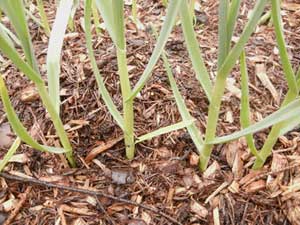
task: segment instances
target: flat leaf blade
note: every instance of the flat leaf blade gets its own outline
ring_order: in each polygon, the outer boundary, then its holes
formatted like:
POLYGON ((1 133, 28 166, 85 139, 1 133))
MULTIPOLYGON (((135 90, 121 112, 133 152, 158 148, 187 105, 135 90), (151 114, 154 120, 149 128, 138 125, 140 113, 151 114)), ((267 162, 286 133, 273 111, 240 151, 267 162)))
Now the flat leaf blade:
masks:
POLYGON ((182 27, 185 39, 185 43, 186 43, 190 58, 191 58, 192 64, 196 74, 196 77, 199 82, 204 90, 209 101, 211 100, 212 83, 210 79, 209 74, 205 65, 204 62, 195 32, 193 26, 192 19, 190 15, 189 8, 186 0, 183 0, 180 10, 180 16, 182 24, 182 27))
POLYGON ((60 68, 61 52, 62 50, 64 37, 68 22, 68 19, 71 13, 73 2, 72 0, 61 0, 58 8, 53 26, 51 31, 48 48, 47 55, 47 71, 48 83, 49 95, 50 95, 57 113, 59 115, 60 101, 60 95, 59 90, 60 85, 59 81, 60 77, 60 68))
POLYGON ((124 129, 124 122, 122 117, 120 113, 117 109, 105 86, 103 79, 99 71, 95 57, 92 45, 91 24, 91 0, 86 0, 85 5, 85 11, 84 15, 85 29, 86 42, 89 58, 90 58, 93 71, 96 78, 97 83, 99 91, 109 111, 112 115, 113 117, 121 128, 123 131, 124 129))
POLYGON ((42 151, 47 151, 55 153, 66 153, 65 149, 60 148, 44 146, 37 143, 29 134, 26 130, 25 128, 20 121, 15 111, 12 106, 11 101, 10 103, 8 92, 6 86, 2 77, 2 75, 0 75, 0 94, 7 117, 13 129, 17 135, 21 140, 35 149, 42 151))
POLYGON ((31 67, 32 67, 37 71, 39 70, 38 69, 32 45, 31 39, 28 28, 24 10, 25 8, 22 0, 1 0, 0 2, 0 6, 8 17, 10 21, 15 29, 18 37, 20 41, 25 54, 25 57, 31 67))
POLYGON ((159 36, 155 47, 147 65, 141 77, 138 82, 135 86, 129 99, 133 99, 140 91, 144 86, 147 81, 150 77, 151 73, 159 58, 163 50, 175 22, 182 0, 174 0, 169 2, 167 10, 167 14, 164 22, 159 36))
POLYGON ((11 158, 15 153, 19 147, 21 143, 21 140, 18 136, 11 146, 8 151, 0 162, 0 173, 9 161, 11 158))
POLYGON ((250 134, 252 134, 261 130, 269 127, 275 124, 278 124, 286 120, 288 120, 300 114, 300 100, 296 99, 284 107, 280 109, 274 113, 268 116, 262 120, 240 131, 236 132, 232 134, 221 137, 218 137, 213 140, 206 143, 207 144, 217 144, 227 142, 241 137, 250 134))
MULTIPOLYGON (((183 121, 188 121, 192 119, 194 118, 190 115, 190 114, 182 96, 180 93, 175 80, 173 74, 171 70, 171 66, 170 66, 166 55, 164 51, 162 54, 165 69, 167 72, 168 78, 172 89, 177 106, 183 121)), ((194 121, 192 124, 191 124, 186 127, 199 153, 201 153, 201 151, 203 147, 204 142, 201 134, 194 121)))
POLYGON ((161 128, 152 132, 141 136, 136 139, 138 140, 134 143, 139 143, 157 136, 167 133, 177 130, 182 129, 190 125, 195 121, 193 120, 187 120, 189 121, 184 121, 165 127, 161 128))

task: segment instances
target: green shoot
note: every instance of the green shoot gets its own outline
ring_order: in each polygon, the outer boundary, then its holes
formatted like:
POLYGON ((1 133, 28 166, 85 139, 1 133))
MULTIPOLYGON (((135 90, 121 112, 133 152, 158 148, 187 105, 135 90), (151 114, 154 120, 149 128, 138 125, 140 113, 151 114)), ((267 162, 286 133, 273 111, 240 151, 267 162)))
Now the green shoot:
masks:
POLYGON ((196 77, 199 82, 203 88, 210 102, 211 96, 212 84, 210 79, 209 74, 204 63, 196 36, 195 32, 193 28, 192 19, 190 15, 187 0, 183 0, 180 10, 180 14, 185 41, 192 63, 194 69, 196 74, 196 77))
MULTIPOLYGON (((293 71, 290 60, 289 60, 283 32, 282 21, 280 11, 280 0, 272 0, 272 16, 278 47, 284 73, 288 84, 289 90, 285 97, 284 102, 283 100, 282 106, 284 106, 292 101, 297 97, 299 93, 296 78, 293 71)), ((284 128, 285 123, 281 123, 274 126, 271 131, 261 151, 259 152, 260 158, 256 160, 253 166, 254 169, 258 169, 262 167, 265 161, 272 151, 272 149, 276 142, 280 134, 282 128, 284 128)))
POLYGON ((52 98, 53 104, 55 107, 56 112, 59 116, 60 100, 60 84, 59 80, 60 76, 60 66, 61 54, 63 43, 65 33, 67 26, 69 15, 70 17, 73 1, 74 0, 61 0, 59 5, 54 23, 52 29, 49 41, 48 49, 47 54, 47 70, 48 82, 49 94, 52 98))
POLYGON ((50 28, 46 13, 45 12, 43 1, 44 0, 36 0, 37 4, 37 5, 41 19, 43 26, 45 30, 46 35, 49 36, 50 34, 50 28))
POLYGON ((21 143, 21 140, 18 136, 15 141, 14 141, 12 145, 9 149, 8 151, 0 162, 0 172, 2 171, 12 157, 15 153, 19 147, 21 143))
MULTIPOLYGON (((243 51, 240 58, 241 81, 241 102, 240 117, 240 121, 242 129, 249 127, 251 123, 250 118, 250 112, 249 97, 249 93, 248 82, 249 84, 248 75, 246 61, 246 56, 245 51, 243 51)), ((258 158, 258 154, 252 134, 250 134, 246 136, 246 140, 251 153, 258 158)))
MULTIPOLYGON (((229 73, 235 64, 237 60, 242 52, 245 45, 257 24, 258 21, 263 11, 265 6, 268 1, 266 0, 261 0, 256 3, 253 13, 251 17, 247 23, 243 32, 239 40, 229 53, 224 62, 218 71, 215 84, 213 89, 211 103, 210 101, 209 109, 207 126, 205 138, 205 142, 208 143, 212 141, 215 137, 216 130, 219 113, 221 102, 222 97, 225 90, 226 84, 226 79, 229 73)), ((206 169, 212 151, 213 145, 207 144, 204 148, 200 157, 200 162, 199 164, 200 170, 204 171, 206 169)))

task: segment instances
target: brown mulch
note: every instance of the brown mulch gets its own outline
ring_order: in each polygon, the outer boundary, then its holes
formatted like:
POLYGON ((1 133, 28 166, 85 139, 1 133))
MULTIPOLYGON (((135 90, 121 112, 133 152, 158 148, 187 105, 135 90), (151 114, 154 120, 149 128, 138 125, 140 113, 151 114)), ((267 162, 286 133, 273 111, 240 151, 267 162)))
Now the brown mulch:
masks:
MULTIPOLYGON (((131 162, 126 159, 121 131, 111 117, 98 93, 97 87, 86 52, 85 40, 81 20, 83 16, 83 2, 75 16, 75 29, 66 35, 62 59, 61 88, 62 104, 61 115, 75 152, 78 168, 70 169, 63 156, 38 152, 23 144, 20 148, 14 161, 7 166, 0 178, 0 225, 10 220, 12 224, 28 224, 32 225, 65 224, 80 225, 91 224, 128 224, 133 225, 158 224, 300 224, 300 132, 296 129, 279 138, 272 155, 261 171, 254 171, 250 169, 254 159, 248 152, 244 138, 231 143, 215 146, 208 170, 204 173, 199 172, 197 166, 198 157, 194 145, 185 130, 176 131, 137 145, 135 158, 131 162)), ((246 47, 250 84, 250 102, 253 121, 257 121, 278 109, 287 89, 281 66, 273 28, 267 23, 259 26, 246 47), (261 79, 269 79, 269 83, 264 83, 261 79)), ((159 61, 150 80, 135 101, 135 130, 138 135, 181 121, 161 60, 159 61)), ((21 120, 35 138, 45 145, 58 145, 55 130, 35 92, 33 85, 9 62, 2 62, 1 73, 5 75, 12 102, 21 120)), ((176 26, 166 46, 178 85, 193 116, 197 119, 199 128, 204 132, 207 116, 208 102, 195 77, 188 55, 180 26, 176 26)), ((139 0, 139 18, 145 27, 138 31, 130 19, 126 20, 128 61, 132 85, 136 83, 147 63, 156 42, 149 31, 150 22, 158 27, 163 22, 159 19, 165 14, 165 9, 159 1, 139 0)), ((196 12, 198 38, 211 78, 215 77, 217 61, 217 15, 218 1, 201 1, 201 10, 196 12)), ((105 79, 107 87, 118 109, 123 110, 115 52, 108 34, 104 30, 100 37, 94 34, 94 48, 99 67, 105 79)), ((240 97, 239 70, 237 66, 231 73, 222 105, 217 135, 229 134, 240 129, 239 118, 240 97)), ((295 71, 300 63, 300 2, 296 1, 283 1, 282 12, 288 49, 295 71)), ((42 74, 45 75, 46 52, 48 39, 41 28, 30 19, 30 30, 42 74)), ((240 34, 254 1, 243 1, 235 36, 240 34)), ((261 147, 270 129, 255 134, 257 148, 261 147)), ((50 22, 55 18, 54 0, 45 3, 50 22)), ((0 128, 8 121, 0 101, 0 128)), ((5 154, 7 147, 1 147, 0 158, 5 154)), ((126 14, 130 15, 130 7, 126 5, 126 14)))

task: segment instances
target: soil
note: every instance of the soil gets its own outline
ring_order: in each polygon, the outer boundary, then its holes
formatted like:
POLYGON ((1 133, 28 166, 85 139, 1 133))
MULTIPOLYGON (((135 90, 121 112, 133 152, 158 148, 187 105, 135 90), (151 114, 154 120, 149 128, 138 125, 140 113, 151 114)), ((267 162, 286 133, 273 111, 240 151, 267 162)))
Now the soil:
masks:
MULTIPOLYGON (((135 158, 131 162, 126 159, 121 130, 112 118, 99 95, 97 86, 86 51, 84 32, 82 27, 83 5, 82 0, 75 16, 75 30, 66 35, 62 56, 61 83, 61 115, 75 152, 77 168, 69 168, 64 156, 38 152, 23 143, 17 153, 18 159, 8 165, 3 172, 26 178, 33 178, 47 182, 101 192, 118 198, 113 199, 55 187, 17 180, 0 178, 0 224, 15 212, 15 218, 11 224, 63 224, 126 224, 135 225, 176 223, 158 213, 142 207, 149 206, 168 215, 180 224, 300 224, 300 168, 300 131, 296 129, 279 138, 272 155, 262 169, 258 171, 250 170, 254 159, 249 153, 244 138, 229 143, 215 146, 208 169, 204 174, 198 170, 196 149, 185 129, 157 137, 137 145, 135 158), (118 199, 130 200, 143 205, 134 205, 118 199), (91 156, 96 147, 98 154, 91 156)), ((258 121, 278 109, 287 91, 287 87, 280 61, 273 27, 268 22, 258 26, 246 47, 249 77, 251 114, 253 121, 258 121), (262 79, 270 80, 267 85, 262 79)), ((181 120, 162 62, 159 61, 149 81, 135 101, 135 131, 138 136, 181 120)), ((53 125, 35 92, 33 85, 7 60, 1 67, 1 73, 5 76, 11 100, 23 124, 40 143, 51 145, 59 145, 53 125), (30 92, 32 97, 24 100, 24 94, 30 92)), ((130 6, 126 6, 126 26, 128 63, 132 86, 137 82, 147 63, 155 44, 155 40, 149 31, 150 23, 160 28, 165 10, 160 1, 138 0, 139 7, 138 16, 144 27, 139 30, 129 17, 130 6)), ((195 76, 187 52, 181 28, 178 24, 174 29, 166 47, 178 86, 200 130, 204 132, 207 118, 208 101, 195 76)), ((217 54, 217 17, 218 1, 206 0, 201 2, 201 9, 196 12, 197 22, 195 26, 205 62, 212 78, 216 76, 217 54)), ((115 51, 108 33, 103 30, 100 36, 93 33, 95 54, 107 87, 118 109, 122 111, 122 103, 115 51)), ((240 86, 240 75, 238 65, 229 76, 228 85, 222 104, 217 134, 222 136, 239 130, 240 86)), ((298 69, 300 62, 300 3, 296 1, 283 1, 282 8, 283 23, 289 54, 294 70, 298 69)), ((29 19, 30 30, 41 72, 45 76, 45 67, 48 38, 41 27, 29 19)), ((243 28, 255 1, 243 1, 234 37, 235 41, 243 28)), ((267 129, 254 135, 257 147, 261 148, 270 130, 267 129)), ((45 5, 49 21, 53 22, 55 15, 54 1, 46 1, 45 5)), ((7 120, 0 101, 0 125, 5 124, 7 120)), ((4 155, 8 148, 1 148, 0 157, 4 155)), ((34 9, 33 14, 39 18, 38 12, 34 9)))

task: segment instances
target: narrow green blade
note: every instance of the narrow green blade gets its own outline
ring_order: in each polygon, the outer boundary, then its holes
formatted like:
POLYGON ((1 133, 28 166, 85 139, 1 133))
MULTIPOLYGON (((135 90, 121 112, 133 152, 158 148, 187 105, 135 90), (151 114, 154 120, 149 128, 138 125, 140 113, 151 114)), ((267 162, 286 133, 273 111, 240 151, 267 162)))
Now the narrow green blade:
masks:
POLYGON ((91 61, 92 68, 98 85, 99 92, 101 95, 109 111, 112 115, 113 117, 121 128, 123 131, 124 129, 124 122, 122 117, 120 113, 117 109, 105 86, 102 76, 100 74, 96 61, 94 54, 92 45, 91 26, 91 0, 86 0, 85 3, 84 17, 85 27, 86 45, 87 43, 88 54, 91 61))
POLYGON ((61 53, 63 45, 64 36, 67 28, 68 19, 71 13, 73 2, 72 0, 61 0, 57 11, 55 19, 50 36, 47 54, 47 67, 48 85, 49 95, 50 95, 57 114, 59 114, 60 102, 60 81, 59 83, 60 75, 60 67, 61 53))
POLYGON ((300 99, 296 99, 284 107, 273 113, 262 120, 242 130, 226 136, 220 137, 215 138, 214 140, 207 143, 205 144, 217 144, 227 142, 241 137, 250 134, 252 134, 261 130, 269 127, 275 124, 291 119, 300 114, 300 99))
POLYGON ((0 172, 2 171, 11 158, 15 153, 19 147, 21 143, 21 140, 18 136, 15 141, 14 141, 12 145, 9 149, 8 151, 0 162, 0 172))
POLYGON ((166 17, 164 22, 159 36, 155 47, 147 65, 141 77, 138 82, 135 86, 129 99, 133 99, 140 91, 144 86, 147 81, 150 77, 151 73, 159 58, 163 50, 169 36, 171 32, 177 16, 181 4, 183 0, 172 0, 174 1, 170 1, 168 5, 166 17))
POLYGON ((237 60, 240 56, 244 48, 244 47, 255 28, 267 3, 268 3, 268 0, 258 0, 253 10, 253 12, 249 20, 245 26, 245 28, 242 33, 238 41, 229 53, 220 69, 219 68, 218 74, 221 76, 227 77, 227 76, 231 70, 234 66, 237 60))
POLYGON ((10 37, 8 35, 5 29, 4 30, 5 26, 4 27, 2 23, 1 23, 0 24, 0 34, 10 46, 11 47, 13 48, 14 46, 14 44, 10 37))
POLYGON ((96 5, 95 0, 92 0, 92 11, 93 21, 96 28, 96 32, 99 36, 100 32, 100 18, 96 5))
POLYGON ((45 30, 46 35, 50 36, 50 28, 47 16, 45 12, 44 3, 43 5, 43 0, 37 0, 37 5, 41 19, 43 26, 43 27, 45 30))
POLYGON ((192 63, 193 67, 195 71, 197 80, 199 81, 205 92, 207 97, 210 102, 211 98, 212 84, 207 70, 202 57, 201 52, 196 35, 194 30, 191 16, 187 1, 188 0, 183 0, 182 3, 180 10, 180 14, 185 41, 192 63))
POLYGON ((79 0, 71 0, 73 1, 73 5, 71 11, 68 21, 68 26, 70 30, 71 31, 73 32, 75 28, 75 22, 74 17, 76 13, 77 9, 79 6, 79 0))
POLYGON ((113 17, 113 24, 115 35, 115 43, 116 47, 122 50, 126 51, 125 47, 126 47, 125 35, 124 16, 124 4, 123 0, 113 0, 112 3, 113 13, 112 11, 113 17))
MULTIPOLYGON (((293 101, 298 95, 298 87, 296 79, 288 55, 283 33, 282 20, 280 12, 280 4, 279 0, 271 0, 272 8, 272 15, 273 23, 275 28, 275 32, 281 61, 283 65, 284 74, 286 78, 288 85, 289 89, 282 104, 284 106, 293 101)), ((288 122, 284 122, 275 125, 272 129, 267 138, 265 142, 263 147, 259 153, 261 159, 258 159, 254 162, 253 169, 257 169, 262 167, 265 161, 272 151, 272 149, 276 142, 280 134, 284 128, 290 128, 287 123, 288 122)))
MULTIPOLYGON (((3 30, 10 38, 17 46, 21 46, 21 43, 17 36, 3 25, 4 24, 0 23, 1 29, 3 29, 3 30)), ((14 46, 13 44, 12 46, 14 46)))
POLYGON ((4 108, 7 115, 8 120, 10 123, 14 131, 21 140, 35 149, 42 151, 46 151, 54 153, 66 153, 65 149, 52 147, 44 146, 39 144, 34 140, 33 139, 26 130, 25 128, 20 121, 17 115, 12 106, 11 101, 10 103, 8 92, 1 74, 0 76, 0 93, 4 108))
MULTIPOLYGON (((285 135, 288 132, 298 127, 299 127, 300 123, 300 116, 297 115, 296 117, 292 118, 289 120, 284 122, 284 124, 282 124, 282 128, 281 128, 279 136, 285 135)), ((300 65, 296 73, 297 84, 298 88, 300 87, 300 65)))
POLYGON ((296 128, 299 128, 300 122, 300 116, 298 115, 290 119, 283 124, 282 123, 282 127, 280 131, 279 136, 283 136, 284 135, 288 132, 296 128))
POLYGON ((102 17, 106 28, 110 36, 114 43, 115 43, 117 37, 116 36, 113 23, 113 15, 112 0, 94 0, 96 1, 96 5, 102 17))
POLYGON ((6 55, 14 64, 18 69, 22 72, 31 80, 37 83, 41 83, 40 84, 44 82, 41 78, 39 74, 30 66, 24 61, 14 47, 13 48, 1 33, 0 34, 0 49, 4 55, 6 55))
POLYGON ((230 4, 229 10, 227 18, 227 37, 228 47, 230 51, 230 46, 232 38, 234 31, 235 26, 237 19, 240 6, 241 2, 241 0, 232 0, 230 4))
MULTIPOLYGON (((162 55, 164 63, 165 70, 167 71, 168 78, 172 89, 177 106, 183 121, 189 121, 193 119, 193 118, 190 114, 182 96, 180 93, 175 80, 169 63, 165 53, 163 51, 162 55)), ((186 127, 197 149, 199 153, 200 154, 204 144, 202 136, 199 129, 197 127, 194 121, 193 123, 186 127)))
POLYGON ((298 95, 298 89, 295 75, 293 71, 291 63, 289 59, 287 50, 285 42, 282 24, 282 21, 280 11, 280 0, 272 0, 272 15, 273 23, 275 28, 276 38, 277 40, 280 57, 282 64, 284 72, 288 85, 290 91, 296 96, 298 95))
POLYGON ((31 67, 32 67, 37 71, 39 70, 38 69, 32 45, 31 38, 29 32, 25 15, 24 8, 25 8, 22 0, 1 0, 0 2, 0 6, 1 8, 5 13, 8 17, 14 28, 20 41, 25 54, 25 57, 31 67))
POLYGON ((134 143, 139 143, 157 136, 167 133, 177 130, 182 129, 190 125, 194 122, 194 118, 193 120, 184 121, 165 127, 161 128, 152 132, 141 136, 136 139, 138 140, 134 143))
POLYGON ((229 45, 228 47, 227 22, 228 4, 229 4, 228 0, 220 0, 219 3, 219 13, 218 20, 219 18, 218 29, 218 70, 219 70, 223 63, 228 53, 229 45))
MULTIPOLYGON (((240 117, 240 121, 242 129, 244 129, 250 126, 251 125, 250 116, 249 94, 248 82, 249 84, 247 68, 245 51, 243 51, 240 58, 241 81, 241 104, 240 117)), ((251 153, 256 156, 258 156, 258 154, 252 134, 248 134, 250 135, 246 135, 246 141, 251 153)))

